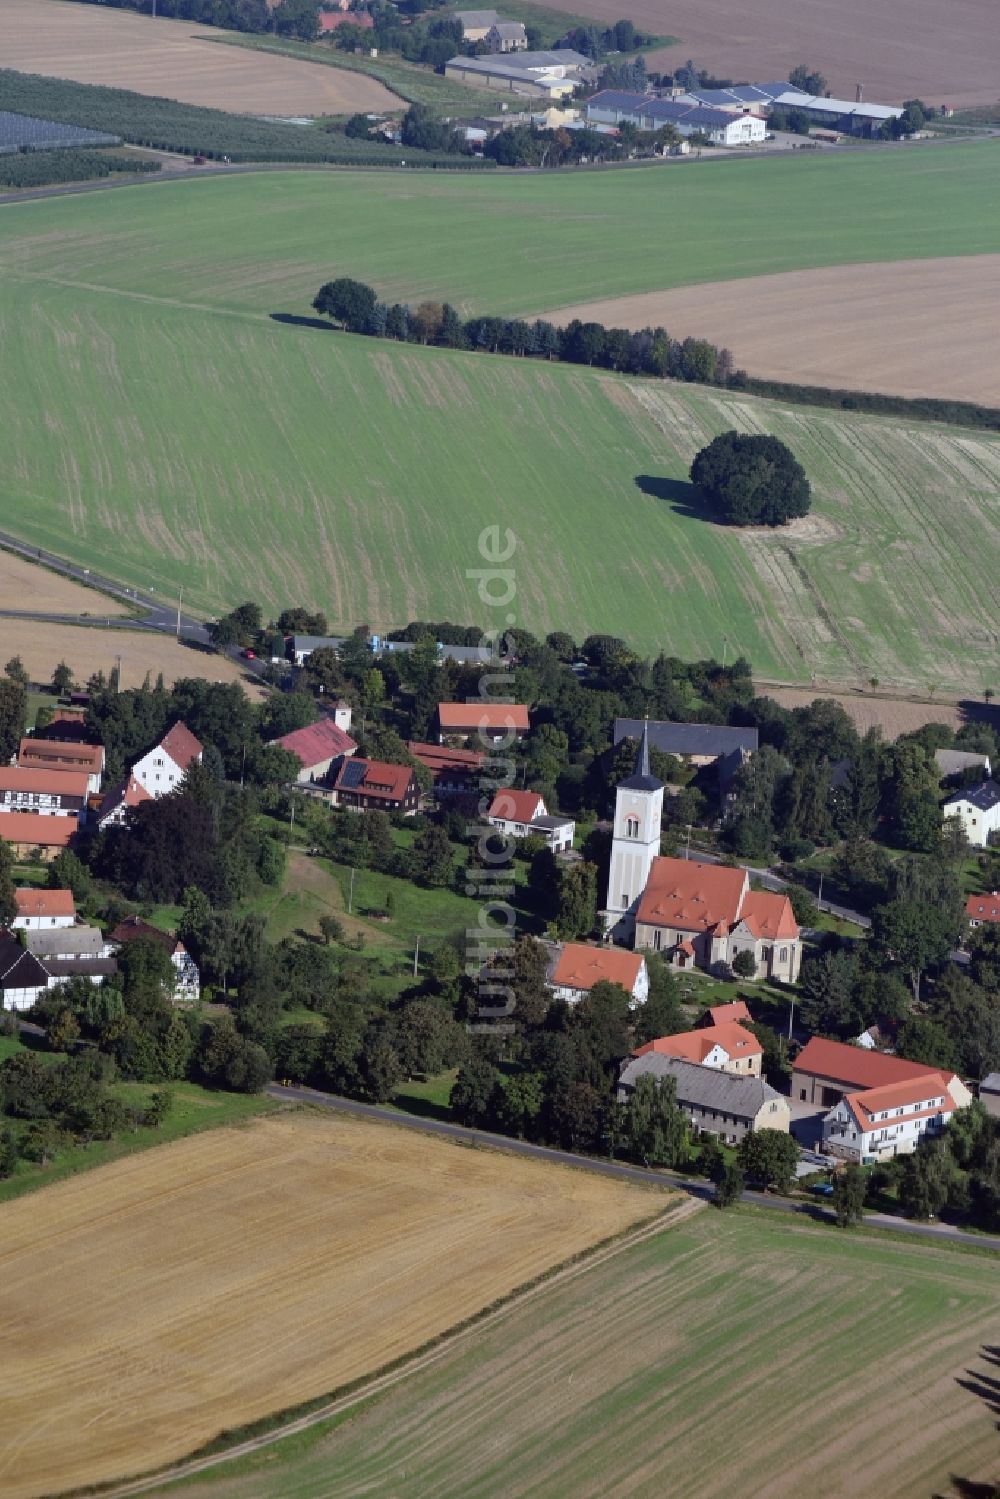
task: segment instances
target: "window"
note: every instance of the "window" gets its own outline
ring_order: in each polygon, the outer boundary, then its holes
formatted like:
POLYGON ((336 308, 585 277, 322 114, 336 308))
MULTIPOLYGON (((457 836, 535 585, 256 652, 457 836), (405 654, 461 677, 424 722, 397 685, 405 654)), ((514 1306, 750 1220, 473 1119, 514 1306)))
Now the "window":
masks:
POLYGON ((788 951, 787 947, 781 947, 779 954, 779 961, 783 963, 787 961, 788 955, 788 951))
POLYGON ((662 934, 661 931, 658 927, 654 932, 653 946, 655 951, 661 951, 662 934))
POLYGON ((621 903, 623 908, 627 910, 629 903, 629 898, 627 892, 622 892, 621 903))
POLYGON ((626 820, 626 836, 630 838, 637 838, 639 835, 639 819, 634 817, 628 817, 626 820))

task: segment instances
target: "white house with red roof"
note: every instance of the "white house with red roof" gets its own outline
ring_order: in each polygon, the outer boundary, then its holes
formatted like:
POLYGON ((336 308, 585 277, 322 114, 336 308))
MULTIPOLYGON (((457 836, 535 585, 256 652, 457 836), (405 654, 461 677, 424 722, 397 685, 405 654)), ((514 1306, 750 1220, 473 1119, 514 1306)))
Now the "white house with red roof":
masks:
POLYGON ((131 776, 154 800, 166 795, 178 788, 190 766, 202 759, 203 746, 181 720, 168 730, 159 743, 133 764, 131 776))
POLYGON ((394 763, 356 758, 344 758, 339 765, 333 785, 333 800, 335 805, 359 811, 370 809, 413 816, 418 810, 420 797, 419 788, 412 768, 394 763))
POLYGON ((632 1055, 637 1058, 653 1053, 744 1076, 761 1076, 763 1047, 751 1031, 737 1022, 725 1021, 720 1024, 657 1038, 636 1050, 632 1055))
POLYGON ((645 960, 641 954, 616 948, 578 943, 565 943, 558 955, 554 967, 546 981, 556 998, 572 1003, 580 1002, 599 981, 618 984, 629 994, 634 1004, 644 1003, 648 997, 649 987, 648 973, 645 960))
POLYGON ((298 784, 315 784, 327 777, 334 763, 343 758, 353 756, 357 749, 357 744, 337 722, 335 714, 322 717, 316 722, 269 742, 297 757, 301 766, 297 779, 298 784))
MULTIPOLYGON (((814 1037, 800 1051, 793 1065, 790 1096, 793 1100, 828 1108, 835 1106, 847 1095, 914 1081, 938 1071, 923 1064, 840 1042, 814 1037)), ((972 1101, 972 1094, 955 1075, 947 1074, 947 1085, 955 1107, 966 1108, 972 1101)))
POLYGON ((137 779, 130 773, 107 792, 102 799, 97 812, 97 825, 100 829, 124 825, 129 811, 142 803, 154 799, 151 795, 137 779))
POLYGON ((993 892, 989 894, 973 894, 968 897, 965 910, 970 927, 975 928, 985 923, 995 923, 1000 922, 1000 894, 993 892))
POLYGON ((487 815, 487 820, 490 825, 511 838, 540 837, 555 854, 572 848, 575 834, 575 821, 549 814, 543 798, 538 792, 502 788, 496 792, 487 815))
POLYGON ((73 891, 66 889, 47 889, 36 887, 18 887, 14 893, 17 913, 11 925, 14 930, 49 930, 73 926, 76 921, 76 911, 73 891))
POLYGON ((823 1118, 823 1146, 829 1152, 856 1163, 868 1164, 912 1152, 924 1136, 939 1134, 957 1107, 949 1087, 950 1075, 926 1069, 917 1077, 845 1095, 823 1118))

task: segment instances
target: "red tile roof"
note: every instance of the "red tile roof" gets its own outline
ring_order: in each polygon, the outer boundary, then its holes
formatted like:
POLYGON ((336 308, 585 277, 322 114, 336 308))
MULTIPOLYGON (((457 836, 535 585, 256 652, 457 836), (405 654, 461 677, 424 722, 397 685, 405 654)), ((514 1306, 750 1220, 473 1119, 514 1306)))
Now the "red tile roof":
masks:
POLYGON ((339 769, 335 783, 335 789, 362 794, 379 799, 401 801, 406 797, 413 779, 413 771, 411 767, 384 762, 355 759, 343 764, 339 769), (359 777, 358 768, 364 766, 363 778, 359 777), (346 777, 350 784, 341 786, 346 777))
POLYGON ((634 991, 644 960, 642 954, 611 947, 599 947, 577 943, 567 943, 563 948, 550 981, 554 984, 576 989, 589 990, 594 984, 604 981, 619 984, 630 994, 634 991))
POLYGON ((179 720, 164 736, 158 745, 183 772, 202 754, 203 747, 183 722, 179 720))
POLYGON ((297 756, 305 770, 324 763, 342 755, 352 755, 357 748, 356 742, 329 717, 323 717, 315 723, 291 732, 272 742, 281 748, 297 756))
POLYGON ((480 770, 485 762, 485 754, 472 750, 412 741, 407 746, 410 753, 416 760, 434 773, 449 771, 467 771, 471 772, 480 770))
POLYGON ((969 896, 965 908, 967 917, 971 920, 1000 922, 1000 895, 994 893, 989 895, 983 894, 976 894, 969 896))
POLYGON ((886 1127, 899 1117, 893 1111, 899 1108, 910 1107, 910 1112, 902 1117, 906 1119, 915 1119, 954 1111, 954 1101, 948 1090, 948 1079, 942 1073, 927 1069, 922 1077, 847 1094, 844 1100, 861 1129, 866 1132, 886 1127), (913 1111, 912 1105, 927 1105, 931 1098, 940 1098, 944 1102, 913 1111), (884 1120, 876 1119, 876 1115, 888 1112, 890 1117, 884 1120))
POLYGON ((652 862, 649 878, 638 908, 637 919, 639 923, 666 926, 687 931, 707 931, 722 924, 727 931, 737 920, 747 879, 744 870, 666 857, 656 857, 652 862))
POLYGON ((69 769, 86 769, 89 774, 102 774, 104 762, 103 746, 82 744, 26 737, 21 740, 18 755, 18 765, 56 765, 69 769))
POLYGON ((88 793, 89 776, 87 771, 68 767, 30 766, 0 766, 0 792, 22 792, 36 794, 47 793, 85 799, 88 793))
POLYGON ((928 1076, 936 1070, 925 1065, 838 1042, 813 1037, 800 1052, 793 1065, 793 1071, 828 1079, 845 1085, 845 1090, 864 1091, 928 1076))
POLYGON ((767 940, 797 939, 800 929, 794 917, 790 899, 783 894, 760 891, 748 891, 740 909, 739 919, 746 924, 755 937, 767 940))
POLYGON ((348 12, 320 10, 318 18, 320 34, 324 34, 335 30, 342 24, 353 24, 365 29, 370 29, 374 27, 373 17, 367 12, 348 12))
POLYGON ((439 703, 438 708, 439 723, 443 731, 474 732, 478 730, 504 731, 508 732, 516 730, 527 731, 529 727, 528 709, 525 705, 482 701, 477 700, 471 703, 439 703))
POLYGON ((98 819, 103 820, 119 807, 123 805, 129 809, 142 803, 153 799, 151 793, 129 773, 127 777, 106 793, 100 802, 98 809, 98 819))
POLYGON ((751 1021, 751 1015, 745 1003, 741 999, 728 1003, 709 1007, 707 1012, 711 1017, 712 1025, 718 1025, 728 1022, 751 1021))
POLYGON ((41 847, 67 847, 78 828, 77 819, 69 816, 55 816, 32 812, 0 812, 0 837, 10 843, 41 847))
POLYGON ((723 1024, 655 1039, 634 1052, 633 1057, 653 1052, 702 1064, 717 1044, 732 1058, 754 1056, 763 1054, 762 1045, 751 1032, 738 1023, 729 1022, 723 1024))
POLYGON ((118 945, 123 945, 130 941, 142 939, 157 944, 172 953, 183 948, 177 937, 147 923, 135 915, 124 918, 108 935, 108 941, 118 945))
POLYGON ((544 815, 544 800, 539 793, 502 787, 495 795, 487 817, 526 824, 530 824, 538 815, 544 815))
POLYGON ((19 887, 14 891, 18 917, 40 917, 75 916, 76 912, 74 898, 72 890, 57 889, 53 890, 34 887, 19 887))

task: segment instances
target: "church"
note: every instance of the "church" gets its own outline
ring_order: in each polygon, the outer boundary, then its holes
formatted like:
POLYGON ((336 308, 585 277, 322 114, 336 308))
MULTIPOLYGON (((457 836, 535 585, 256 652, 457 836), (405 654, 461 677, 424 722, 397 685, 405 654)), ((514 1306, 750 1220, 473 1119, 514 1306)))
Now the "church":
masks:
POLYGON ((720 976, 727 976, 737 955, 746 951, 754 957, 756 979, 773 979, 790 983, 797 981, 801 959, 801 933, 786 894, 751 890, 746 870, 659 855, 664 785, 650 772, 648 726, 644 724, 633 774, 618 783, 609 878, 604 920, 606 936, 619 945, 661 952, 677 969, 696 967, 720 976))

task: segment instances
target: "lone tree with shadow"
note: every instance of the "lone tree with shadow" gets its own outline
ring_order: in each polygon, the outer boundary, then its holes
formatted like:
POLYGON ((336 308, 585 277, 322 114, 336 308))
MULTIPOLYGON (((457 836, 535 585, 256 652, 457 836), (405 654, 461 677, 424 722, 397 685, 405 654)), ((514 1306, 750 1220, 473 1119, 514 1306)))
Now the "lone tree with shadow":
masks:
POLYGON ((803 469, 784 442, 770 435, 744 435, 731 430, 717 437, 697 454, 690 469, 690 478, 710 499, 719 519, 734 525, 762 525, 777 526, 807 514, 811 503, 811 489, 803 469))

